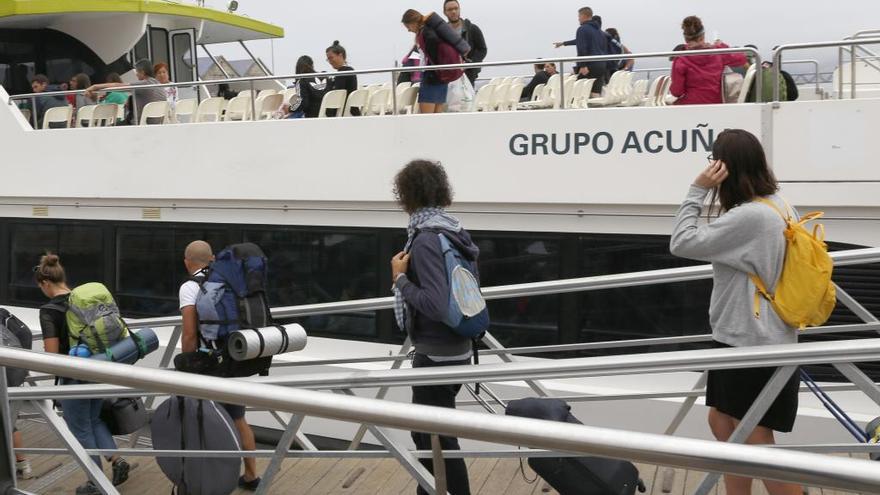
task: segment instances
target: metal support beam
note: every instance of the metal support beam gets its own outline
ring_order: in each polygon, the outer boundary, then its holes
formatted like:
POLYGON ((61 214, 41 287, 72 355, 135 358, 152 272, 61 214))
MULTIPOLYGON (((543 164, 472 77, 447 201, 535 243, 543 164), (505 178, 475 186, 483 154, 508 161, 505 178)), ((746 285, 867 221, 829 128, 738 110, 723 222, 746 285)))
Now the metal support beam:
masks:
MULTIPOLYGON (((436 495, 435 486, 435 480, 433 476, 418 460, 410 451, 402 447, 396 442, 381 428, 371 425, 367 425, 367 429, 372 433, 383 446, 391 452, 394 457, 410 474, 429 495, 436 495)), ((356 396, 352 390, 346 389, 335 391, 338 393, 351 396, 356 396)))
POLYGON ((877 404, 880 405, 880 389, 868 376, 852 363, 841 364, 834 365, 841 373, 877 404))
MULTIPOLYGON (((317 451, 318 449, 299 428, 295 435, 294 440, 304 451, 317 451)), ((276 411, 269 411, 270 414, 279 422, 280 426, 286 428, 289 422, 284 420, 276 411)), ((292 420, 295 415, 291 415, 292 420)))
MULTIPOLYGON (((685 399, 672 421, 664 433, 667 435, 673 435, 686 417, 687 415, 692 409, 698 397, 699 396, 693 395, 685 399)), ((703 391, 706 386, 708 378, 708 372, 704 371, 699 377, 692 390, 695 391, 703 391)))
POLYGON ((435 476, 435 491, 441 493, 446 493, 448 484, 446 474, 446 468, 442 449, 438 435, 432 433, 431 438, 432 457, 433 469, 435 476))
MULTIPOLYGON (((729 438, 727 443, 745 443, 758 424, 796 370, 797 366, 787 366, 778 368, 763 389, 729 438)), ((721 474, 716 472, 709 472, 704 478, 693 495, 707 495, 715 486, 720 478, 721 474)))
POLYGON ((839 286, 834 284, 836 291, 837 301, 841 303, 850 310, 865 323, 875 323, 880 322, 880 320, 839 286))
POLYGON ((66 445, 71 454, 83 469, 92 482, 106 495, 119 495, 119 493, 105 475, 99 466, 94 463, 88 454, 76 438, 75 438, 61 418, 54 412, 51 401, 47 400, 31 402, 36 409, 46 420, 49 425, 56 433, 66 445))
POLYGON ((13 420, 11 417, 10 405, 7 394, 6 371, 6 367, 0 366, 0 417, 0 451, 0 493, 6 493, 16 488, 16 483, 15 460, 13 446, 13 420))
MULTIPOLYGON (((542 397, 550 397, 551 395, 549 391, 539 382, 535 380, 524 380, 527 385, 537 394, 542 397)), ((488 332, 486 332, 482 340, 490 349, 499 350, 505 350, 504 346, 488 332)), ((517 358, 506 353, 497 354, 502 361, 510 363, 517 361, 517 358)))
POLYGON ((263 474, 262 479, 256 492, 256 495, 267 495, 269 491, 274 478, 277 474, 286 455, 289 450, 291 444, 305 419, 305 415, 293 415, 276 447, 275 453, 263 474))

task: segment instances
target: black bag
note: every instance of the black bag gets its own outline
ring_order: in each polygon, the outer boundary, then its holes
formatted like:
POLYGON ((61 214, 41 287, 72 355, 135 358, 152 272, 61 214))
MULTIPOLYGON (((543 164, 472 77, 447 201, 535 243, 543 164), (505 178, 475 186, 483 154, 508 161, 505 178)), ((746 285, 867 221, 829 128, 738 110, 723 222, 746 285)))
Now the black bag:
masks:
MULTIPOLYGON (((29 327, 7 310, 0 307, 0 345, 28 350, 32 349, 32 343, 33 335, 29 327)), ((6 367, 6 378, 8 387, 16 387, 22 385, 28 375, 28 369, 6 367)))
POLYGON ((140 397, 127 397, 125 398, 108 398, 103 401, 100 419, 106 424, 112 435, 121 435, 133 433, 139 430, 147 425, 149 421, 145 405, 140 397))
MULTIPOLYGON (((637 489, 641 492, 647 491, 636 468, 631 462, 597 457, 573 457, 555 458, 542 457, 528 459, 530 467, 557 491, 562 495, 633 495, 637 489)), ((509 402, 506 409, 507 415, 581 424, 570 412, 570 406, 560 399, 549 399, 527 398, 509 402)))

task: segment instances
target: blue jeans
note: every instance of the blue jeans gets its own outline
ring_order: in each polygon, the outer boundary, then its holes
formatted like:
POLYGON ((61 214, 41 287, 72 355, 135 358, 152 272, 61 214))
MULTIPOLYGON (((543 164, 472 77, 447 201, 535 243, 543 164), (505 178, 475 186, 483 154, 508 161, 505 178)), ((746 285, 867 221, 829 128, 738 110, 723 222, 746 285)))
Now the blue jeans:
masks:
MULTIPOLYGON (((100 418, 103 399, 78 399, 74 400, 62 400, 63 417, 72 433, 85 449, 115 449, 117 446, 107 426, 100 418)), ((100 456, 92 456, 93 460, 100 468, 102 464, 100 456)))

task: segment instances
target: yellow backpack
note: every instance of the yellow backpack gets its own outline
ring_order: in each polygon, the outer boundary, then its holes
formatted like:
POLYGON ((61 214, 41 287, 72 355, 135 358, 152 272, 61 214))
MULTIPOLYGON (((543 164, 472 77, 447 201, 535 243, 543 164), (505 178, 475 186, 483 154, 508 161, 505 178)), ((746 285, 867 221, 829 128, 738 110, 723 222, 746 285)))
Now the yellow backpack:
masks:
MULTIPOLYGON (((786 248, 783 269, 774 294, 770 294, 763 283, 756 274, 749 275, 756 288, 754 303, 755 318, 760 318, 760 296, 766 298, 781 319, 788 325, 802 330, 808 326, 818 326, 826 322, 834 308, 836 303, 836 289, 831 279, 833 263, 826 249, 824 225, 816 223, 811 233, 803 226, 808 222, 822 217, 824 212, 813 212, 805 214, 799 221, 792 218, 790 214, 783 213, 775 203, 760 197, 759 201, 771 207, 781 215, 786 224, 784 232, 786 240, 786 248)), ((791 211, 787 203, 786 207, 791 211)))

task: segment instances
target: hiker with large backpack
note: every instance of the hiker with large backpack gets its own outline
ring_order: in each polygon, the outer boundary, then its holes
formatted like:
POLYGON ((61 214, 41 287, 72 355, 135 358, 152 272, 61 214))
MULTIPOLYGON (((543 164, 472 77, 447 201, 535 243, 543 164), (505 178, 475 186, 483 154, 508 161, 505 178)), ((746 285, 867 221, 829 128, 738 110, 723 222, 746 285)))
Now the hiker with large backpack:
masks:
MULTIPOLYGON (((42 256, 38 265, 33 268, 35 282, 49 301, 40 308, 39 316, 45 352, 70 355, 72 350, 79 355, 98 353, 127 336, 127 329, 122 322, 112 297, 101 284, 87 284, 77 288, 77 294, 73 294, 67 284, 65 272, 58 256, 50 253, 42 256), (83 286, 86 290, 80 291, 83 286)), ((73 399, 61 400, 64 420, 73 434, 85 449, 117 449, 116 444, 106 424, 101 419, 103 399, 73 399)), ((109 460, 112 466, 112 483, 118 486, 128 479, 130 466, 126 460, 118 456, 110 456, 109 460)), ((102 493, 91 480, 76 488, 77 495, 89 495, 102 493)), ((77 384, 83 382, 58 376, 61 384, 77 384)), ((101 467, 101 456, 92 456, 93 461, 101 467)))
MULTIPOLYGON (((266 296, 267 259, 255 244, 239 244, 221 251, 215 259, 211 246, 205 241, 198 240, 190 243, 185 249, 184 262, 189 278, 179 289, 179 304, 183 321, 181 352, 175 359, 175 366, 178 370, 222 377, 242 377, 268 373, 271 357, 237 362, 230 358, 226 348, 226 340, 230 333, 241 328, 262 328, 272 323, 266 296)), ((233 420, 243 450, 256 450, 255 434, 245 419, 245 405, 219 404, 233 420)), ((245 472, 238 480, 238 487, 248 490, 256 490, 261 480, 257 475, 255 458, 244 457, 245 472)), ((213 402, 206 401, 194 407, 209 407, 213 402)), ((187 415, 182 405, 179 416, 183 421, 187 415)))
MULTIPOLYGON (((394 180, 394 193, 398 202, 410 217, 407 229, 408 236, 404 249, 391 260, 395 315, 399 328, 407 332, 414 346, 412 368, 471 364, 474 340, 488 329, 489 321, 485 302, 479 292, 477 264, 479 250, 459 221, 444 210, 452 203, 452 191, 445 171, 439 163, 416 159, 399 171, 394 180)), ((453 408, 461 384, 412 387, 412 403, 453 408)), ((445 459, 448 492, 457 495, 469 493, 467 469, 463 459, 445 459)), ((428 433, 411 432, 417 450, 431 450, 431 437, 428 433)), ((439 436, 443 450, 459 450, 459 443, 455 437, 439 436)), ((433 465, 430 459, 419 460, 431 473, 433 465)), ((426 493, 420 485, 417 493, 426 493)))
MULTIPOLYGON (((720 133, 714 143, 708 166, 696 178, 678 212, 669 250, 673 255, 712 263, 714 273, 709 318, 716 347, 737 347, 797 343, 797 328, 824 323, 834 306, 834 291, 831 282, 831 262, 821 235, 822 228, 806 230, 803 224, 821 215, 814 213, 799 216, 778 193, 778 183, 768 164, 760 141, 746 130, 730 129, 720 133), (705 200, 711 195, 708 221, 704 223, 699 219, 705 200)), ((709 371, 706 395, 710 427, 717 440, 726 441, 775 372, 776 367, 709 371)), ((795 372, 746 442, 752 444, 774 444, 774 431, 791 432, 797 415, 799 378, 795 372)), ((733 495, 750 493, 751 479, 725 475, 727 493, 733 495)), ((800 485, 764 480, 771 495, 799 495, 802 490, 800 485)))
MULTIPOLYGON (((0 308, 0 346, 4 346, 29 350, 32 349, 33 336, 30 328, 19 319, 4 308, 0 308)), ((21 413, 22 401, 10 401, 10 420, 12 424, 13 438, 13 447, 17 449, 24 446, 21 432, 17 430, 16 423, 21 413)), ((6 379, 7 387, 15 387, 22 386, 29 373, 27 369, 6 367, 6 379)), ((33 477, 32 470, 29 460, 23 455, 16 452, 15 470, 17 478, 24 479, 29 479, 33 477)))

